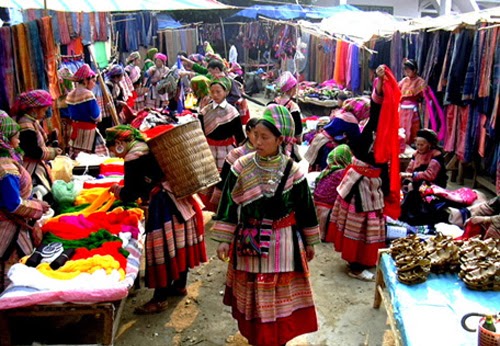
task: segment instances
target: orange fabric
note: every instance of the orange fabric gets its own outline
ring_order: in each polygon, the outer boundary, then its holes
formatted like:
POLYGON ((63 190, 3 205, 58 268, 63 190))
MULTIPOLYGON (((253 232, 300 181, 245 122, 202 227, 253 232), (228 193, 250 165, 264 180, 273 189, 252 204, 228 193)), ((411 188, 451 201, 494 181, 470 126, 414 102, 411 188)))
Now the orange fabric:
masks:
POLYGON ((374 156, 377 163, 389 163, 390 192, 385 198, 384 214, 389 216, 394 219, 398 219, 400 214, 400 179, 399 175, 400 171, 398 130, 399 130, 399 114, 398 110, 401 97, 401 93, 397 81, 389 67, 385 66, 385 79, 383 83, 383 93, 384 97, 383 101, 374 144, 374 156))
POLYGON ((334 75, 334 79, 337 83, 341 84, 341 63, 342 65, 341 58, 342 54, 341 50, 342 42, 341 40, 337 40, 336 45, 335 58, 334 75))

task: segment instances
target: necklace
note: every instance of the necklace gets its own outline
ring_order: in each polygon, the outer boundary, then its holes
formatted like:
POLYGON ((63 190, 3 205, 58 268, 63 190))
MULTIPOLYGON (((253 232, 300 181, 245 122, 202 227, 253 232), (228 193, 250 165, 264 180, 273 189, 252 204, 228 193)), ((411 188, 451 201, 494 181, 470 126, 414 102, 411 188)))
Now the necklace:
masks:
POLYGON ((283 170, 283 165, 284 161, 282 155, 280 155, 279 162, 279 166, 275 168, 269 168, 261 166, 258 162, 257 155, 253 155, 253 160, 258 169, 264 172, 258 175, 260 179, 260 183, 262 187, 263 195, 268 198, 274 196, 278 185, 284 175, 283 170))

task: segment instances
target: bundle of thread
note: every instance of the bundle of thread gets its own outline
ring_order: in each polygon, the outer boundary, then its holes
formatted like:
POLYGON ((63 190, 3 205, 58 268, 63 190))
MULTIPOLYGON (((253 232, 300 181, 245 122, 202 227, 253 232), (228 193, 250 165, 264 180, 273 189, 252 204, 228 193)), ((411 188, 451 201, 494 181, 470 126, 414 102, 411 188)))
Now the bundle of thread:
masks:
POLYGON ((460 269, 459 276, 469 289, 485 291, 488 290, 500 291, 500 240, 492 238, 484 240, 474 237, 464 243, 460 250, 460 269))

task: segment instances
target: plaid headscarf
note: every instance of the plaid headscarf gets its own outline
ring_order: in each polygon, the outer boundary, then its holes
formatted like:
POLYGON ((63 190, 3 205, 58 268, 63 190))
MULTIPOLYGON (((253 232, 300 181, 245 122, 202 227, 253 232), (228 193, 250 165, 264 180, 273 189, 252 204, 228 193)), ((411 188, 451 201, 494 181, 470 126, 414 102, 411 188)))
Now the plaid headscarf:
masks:
POLYGON ((115 64, 108 70, 107 74, 106 74, 108 78, 112 78, 117 76, 121 76, 125 73, 124 69, 121 65, 115 64))
POLYGON ((52 106, 53 100, 49 92, 41 89, 36 89, 38 90, 34 90, 22 93, 18 95, 14 103, 12 110, 13 114, 17 116, 21 115, 20 113, 32 108, 52 106))
POLYGON ((353 155, 351 151, 349 146, 345 144, 341 144, 333 149, 329 154, 327 158, 327 162, 328 166, 324 169, 318 177, 317 182, 326 177, 333 172, 342 169, 346 168, 352 161, 352 157, 353 155))
POLYGON ((287 144, 291 142, 294 138, 294 132, 295 126, 294 121, 290 113, 287 108, 281 105, 275 104, 271 104, 266 107, 260 120, 264 120, 273 125, 284 138, 284 143, 287 144))
POLYGON ((13 136, 20 131, 20 126, 4 111, 0 110, 0 157, 9 157, 21 163, 22 158, 20 149, 15 149, 11 146, 10 141, 13 136))
POLYGON ((140 53, 137 51, 132 52, 126 59, 127 63, 129 63, 136 60, 140 58, 140 53))
POLYGON ((366 97, 357 97, 355 98, 350 98, 345 100, 342 106, 342 110, 353 114, 359 122, 370 117, 370 99, 366 97))
POLYGON ((76 82, 80 82, 86 79, 96 76, 96 74, 91 68, 88 64, 85 64, 80 67, 70 79, 76 82))
POLYGON ((145 138, 140 131, 133 127, 129 125, 118 125, 113 127, 106 129, 106 145, 109 147, 114 145, 117 139, 118 140, 126 142, 138 141, 145 142, 145 138))
POLYGON ((197 75, 191 79, 191 87, 197 98, 202 98, 208 95, 209 93, 209 87, 210 81, 206 76, 202 75, 197 75))
POLYGON ((276 83, 276 88, 277 86, 278 91, 283 92, 283 93, 288 91, 295 87, 298 83, 296 78, 295 78, 291 72, 287 71, 285 71, 279 78, 276 83))

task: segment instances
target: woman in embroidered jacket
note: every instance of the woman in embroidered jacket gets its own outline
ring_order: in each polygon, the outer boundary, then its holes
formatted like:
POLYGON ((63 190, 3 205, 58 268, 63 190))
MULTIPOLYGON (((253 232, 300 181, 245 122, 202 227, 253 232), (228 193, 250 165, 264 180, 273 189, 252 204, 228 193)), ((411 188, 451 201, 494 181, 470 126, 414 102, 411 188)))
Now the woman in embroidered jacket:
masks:
POLYGON ((162 108, 168 105, 168 94, 158 94, 156 87, 157 83, 166 76, 170 70, 167 64, 168 59, 167 55, 161 53, 157 53, 154 58, 155 65, 151 67, 146 71, 147 77, 146 85, 149 89, 145 103, 146 107, 155 109, 156 108, 162 108))
POLYGON ((204 228, 202 210, 203 205, 193 197, 189 197, 179 200, 175 198, 168 183, 164 179, 163 174, 147 145, 144 138, 138 130, 128 125, 119 125, 106 130, 106 143, 112 153, 119 157, 124 158, 125 166, 124 187, 114 185, 110 190, 115 196, 123 201, 131 202, 141 198, 143 202, 149 200, 148 217, 146 221, 146 286, 155 289, 152 299, 142 306, 136 308, 134 312, 138 314, 158 313, 165 310, 168 306, 167 300, 169 296, 184 296, 188 294, 186 288, 188 269, 207 261, 204 239, 204 228))
POLYGON ((97 123, 101 121, 101 112, 95 96, 92 91, 96 84, 96 74, 91 69, 88 64, 83 64, 77 71, 71 79, 77 83, 77 87, 68 94, 66 101, 72 124, 72 128, 70 148, 70 156, 75 159, 79 152, 94 153, 100 155, 108 155, 104 139, 97 128, 97 123))
POLYGON ((313 195, 319 221, 321 234, 321 239, 329 242, 333 241, 333 233, 328 234, 329 221, 332 208, 338 195, 337 188, 340 183, 341 182, 345 172, 345 168, 352 162, 352 153, 348 145, 342 144, 332 150, 327 157, 327 162, 328 166, 322 171, 316 180, 316 184, 313 195))
POLYGON ((406 143, 408 144, 412 144, 421 125, 419 113, 419 105, 423 98, 423 92, 427 85, 424 79, 418 76, 418 67, 416 61, 408 58, 403 64, 404 70, 406 76, 398 83, 401 91, 400 116, 400 127, 405 129, 406 143))
POLYGON ((255 129, 255 145, 256 151, 242 157, 235 162, 226 181, 218 211, 218 220, 214 225, 212 238, 220 243, 217 250, 218 258, 229 261, 224 299, 224 304, 231 306, 233 317, 237 320, 240 332, 252 345, 282 345, 299 335, 317 330, 317 320, 309 277, 308 261, 314 257, 314 245, 319 243, 319 229, 314 207, 307 182, 297 163, 282 153, 282 146, 294 138, 294 123, 289 111, 281 105, 270 105, 265 110, 255 129))
POLYGON ((21 142, 20 146, 24 153, 23 164, 32 177, 34 185, 42 185, 50 192, 52 183, 49 167, 45 161, 52 160, 58 155, 62 154, 61 148, 47 147, 48 139, 47 135, 40 122, 45 118, 48 108, 52 106, 53 100, 50 94, 44 90, 33 90, 21 94, 17 97, 13 107, 13 114, 17 116, 17 121, 21 128, 20 137, 21 142))
POLYGON ((19 148, 19 141, 20 126, 4 112, 0 110, 0 293, 4 291, 9 283, 7 276, 8 271, 12 265, 18 262, 20 258, 31 253, 41 240, 40 235, 31 233, 26 226, 27 220, 38 219, 50 208, 46 202, 31 199, 32 184, 30 175, 22 165, 22 159, 19 148))

